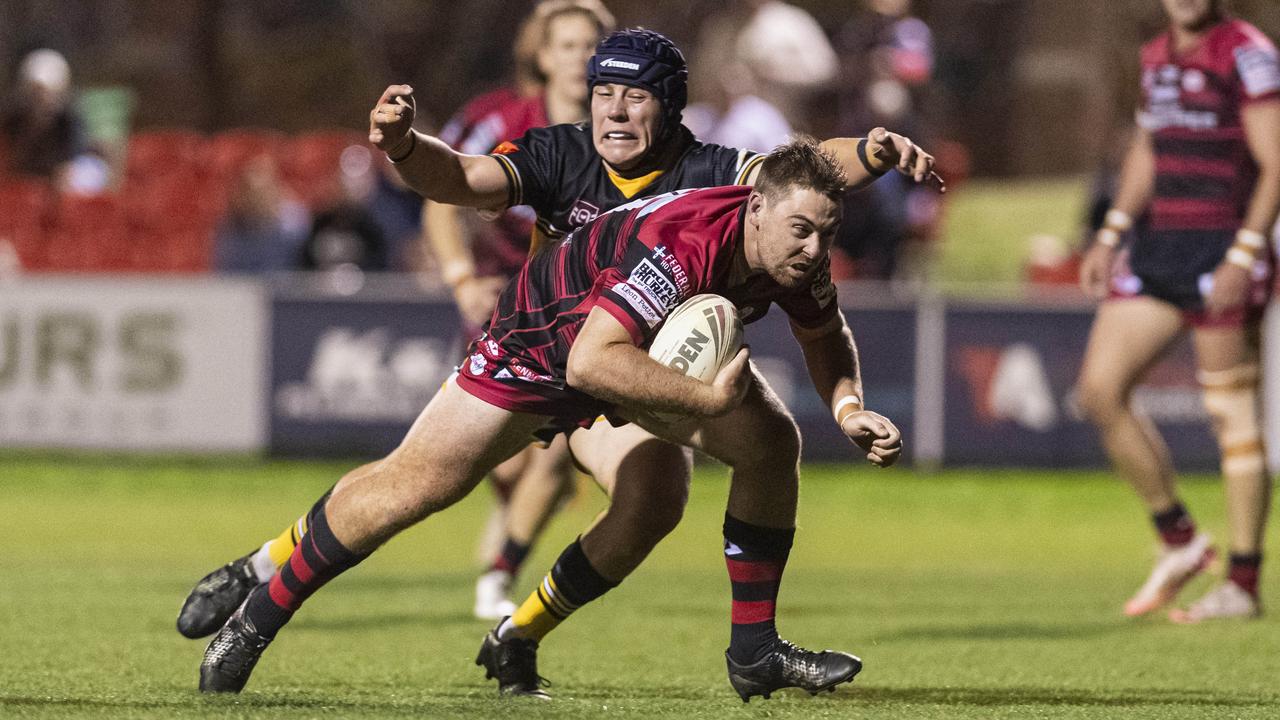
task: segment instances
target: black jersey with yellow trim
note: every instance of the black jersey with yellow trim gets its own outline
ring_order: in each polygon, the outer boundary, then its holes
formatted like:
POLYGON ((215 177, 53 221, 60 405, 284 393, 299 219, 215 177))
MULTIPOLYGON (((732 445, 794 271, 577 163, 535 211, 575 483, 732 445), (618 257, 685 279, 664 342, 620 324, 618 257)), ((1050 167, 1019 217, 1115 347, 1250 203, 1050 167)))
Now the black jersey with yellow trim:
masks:
POLYGON ((640 178, 628 180, 611 173, 595 149, 589 123, 578 123, 531 129, 519 139, 503 144, 492 154, 504 169, 509 183, 508 206, 527 205, 534 208, 538 233, 556 241, 601 214, 638 198, 659 195, 677 190, 742 184, 763 159, 761 153, 699 142, 688 129, 681 126, 672 141, 682 150, 668 154, 676 160, 640 178))

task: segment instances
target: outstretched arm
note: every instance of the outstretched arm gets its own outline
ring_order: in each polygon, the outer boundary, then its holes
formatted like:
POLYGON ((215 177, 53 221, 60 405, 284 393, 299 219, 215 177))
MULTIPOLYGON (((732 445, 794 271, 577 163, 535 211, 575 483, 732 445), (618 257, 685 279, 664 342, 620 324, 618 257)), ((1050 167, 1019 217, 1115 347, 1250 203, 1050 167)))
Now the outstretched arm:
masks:
POLYGON ((498 162, 488 155, 469 155, 458 153, 437 138, 412 130, 416 110, 412 87, 405 85, 393 85, 386 89, 370 114, 370 142, 385 152, 406 184, 427 199, 442 203, 486 209, 497 209, 505 206, 508 195, 508 181, 498 162))
POLYGON ((847 437, 866 453, 867 460, 876 466, 887 467, 897 461, 902 449, 901 434, 890 420, 863 407, 863 396, 858 355, 854 339, 841 312, 837 311, 832 320, 822 327, 810 329, 792 323, 792 332, 801 346, 812 382, 819 395, 831 410, 837 422, 847 437))
MULTIPOLYGON (((889 171, 894 170, 911 177, 915 182, 925 184, 941 192, 946 192, 945 182, 934 170, 935 160, 933 156, 922 149, 907 137, 876 127, 864 138, 833 138, 820 142, 822 149, 833 155, 846 174, 848 189, 859 189, 864 188, 889 171)), ((754 184, 759 172, 759 165, 745 178, 745 184, 754 184)))

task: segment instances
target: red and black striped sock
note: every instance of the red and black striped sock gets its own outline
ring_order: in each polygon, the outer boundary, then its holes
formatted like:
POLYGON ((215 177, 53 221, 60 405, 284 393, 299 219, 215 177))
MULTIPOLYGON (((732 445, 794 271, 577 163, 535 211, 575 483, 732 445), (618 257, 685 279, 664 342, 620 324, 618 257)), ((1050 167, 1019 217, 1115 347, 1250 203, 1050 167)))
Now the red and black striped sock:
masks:
POLYGON ((518 542, 508 537, 504 543, 502 550, 490 566, 490 571, 502 571, 512 575, 516 575, 527 557, 531 549, 531 545, 518 542))
POLYGON ((726 514, 724 522, 724 550, 732 591, 731 634, 729 656, 738 664, 752 664, 766 655, 778 638, 775 622, 777 598, 783 573, 796 530, 764 527, 744 522, 726 514))
POLYGON ((260 586, 248 598, 245 613, 259 634, 270 639, 290 620, 293 614, 309 596, 333 578, 356 565, 369 554, 355 554, 343 546, 329 527, 322 498, 310 514, 308 529, 286 563, 264 588, 260 586))
POLYGON ((1261 553, 1243 554, 1231 553, 1229 559, 1228 580, 1240 587, 1255 597, 1257 596, 1259 575, 1262 558, 1261 553))
POLYGON ((1152 518, 1157 531, 1165 545, 1172 547, 1178 547, 1189 543, 1194 537, 1196 533, 1196 524, 1180 501, 1175 501, 1174 505, 1164 512, 1153 514, 1152 518))

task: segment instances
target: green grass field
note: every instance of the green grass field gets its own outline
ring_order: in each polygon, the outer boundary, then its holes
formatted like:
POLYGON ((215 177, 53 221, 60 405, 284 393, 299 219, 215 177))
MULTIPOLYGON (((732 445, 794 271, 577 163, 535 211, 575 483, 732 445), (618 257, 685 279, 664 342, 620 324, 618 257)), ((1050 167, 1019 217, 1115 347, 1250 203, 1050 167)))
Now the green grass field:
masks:
MULTIPOLYGON (((0 482, 0 717, 171 718, 175 717, 828 718, 1275 718, 1280 710, 1280 625, 1275 618, 1211 627, 1174 627, 1161 620, 1127 621, 1118 610, 1148 568, 1151 538, 1134 498, 1108 476, 1094 473, 950 472, 935 475, 829 467, 808 468, 802 495, 801 530, 782 591, 780 625, 784 636, 809 646, 843 648, 862 655, 867 667, 854 684, 817 698, 790 691, 743 706, 727 684, 722 653, 728 636, 728 589, 718 534, 728 479, 718 467, 699 470, 685 522, 627 583, 577 615, 548 638, 540 655, 540 671, 554 681, 555 703, 502 702, 472 662, 486 625, 470 617, 474 537, 487 510, 487 490, 411 531, 317 595, 268 652, 243 696, 206 698, 194 689, 204 643, 185 640, 172 629, 176 610, 193 582, 218 564, 251 549, 300 513, 346 466, 334 464, 84 460, 21 456, 4 460, 0 482)), ((590 491, 556 522, 530 563, 526 589, 603 503, 590 491)), ((1221 491, 1214 481, 1188 481, 1184 497, 1211 530, 1222 534, 1221 491)), ((1273 568, 1263 577, 1266 598, 1280 598, 1280 575, 1273 568)))

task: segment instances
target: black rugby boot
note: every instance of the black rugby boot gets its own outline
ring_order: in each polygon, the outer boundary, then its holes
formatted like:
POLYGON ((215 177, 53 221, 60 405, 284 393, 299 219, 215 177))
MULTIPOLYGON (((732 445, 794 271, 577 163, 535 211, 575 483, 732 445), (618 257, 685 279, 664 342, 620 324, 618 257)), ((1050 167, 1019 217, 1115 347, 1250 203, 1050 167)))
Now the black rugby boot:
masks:
POLYGON ((792 687, 803 689, 813 695, 825 690, 834 691, 837 685, 851 681, 862 668, 862 661, 857 657, 846 653, 828 650, 819 652, 808 651, 784 640, 779 640, 765 657, 751 665, 738 665, 726 651, 729 681, 744 702, 748 702, 752 696, 761 695, 767 700, 775 690, 792 687))
POLYGON ((199 690, 205 693, 238 693, 243 689, 259 659, 272 640, 259 634, 251 621, 245 617, 244 603, 234 613, 213 639, 205 651, 200 668, 199 690))
POLYGON ((484 667, 486 671, 486 679, 498 679, 500 696, 519 696, 550 700, 551 696, 542 688, 550 686, 550 682, 538 675, 536 664, 538 641, 522 639, 511 639, 504 642, 498 639, 497 630, 501 625, 501 620, 485 637, 476 659, 476 665, 484 667))
POLYGON ((250 553, 221 567, 202 578, 186 598, 177 619, 177 629, 185 637, 195 639, 207 636, 219 630, 245 599, 253 588, 259 584, 252 567, 251 559, 254 553, 250 553))

